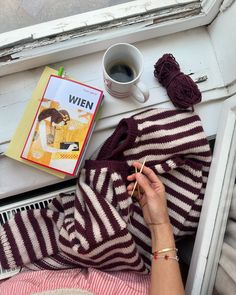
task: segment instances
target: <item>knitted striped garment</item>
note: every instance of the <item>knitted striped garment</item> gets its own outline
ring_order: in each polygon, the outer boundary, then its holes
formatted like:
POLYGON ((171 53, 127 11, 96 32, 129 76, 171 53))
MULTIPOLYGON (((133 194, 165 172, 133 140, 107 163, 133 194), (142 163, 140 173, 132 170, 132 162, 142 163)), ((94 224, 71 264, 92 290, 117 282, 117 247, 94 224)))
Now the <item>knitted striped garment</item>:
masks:
POLYGON ((31 269, 58 269, 72 267, 92 267, 107 270, 130 270, 147 274, 150 268, 150 260, 151 246, 150 233, 144 221, 141 210, 137 202, 133 202, 126 192, 127 176, 131 171, 131 165, 134 160, 143 161, 147 155, 146 165, 158 173, 166 188, 169 214, 176 237, 194 233, 198 224, 211 158, 211 152, 199 118, 196 114, 185 111, 153 109, 122 120, 118 125, 112 136, 107 139, 100 151, 96 160, 87 161, 78 178, 76 194, 62 194, 52 201, 48 209, 23 211, 17 214, 7 223, 0 227, 0 264, 6 269, 24 265, 31 269))
POLYGON ((97 159, 104 160, 115 160, 126 161, 130 167, 134 161, 143 162, 146 156, 146 165, 154 170, 164 184, 166 190, 169 215, 173 226, 175 236, 182 236, 195 233, 198 225, 202 205, 211 161, 211 152, 208 141, 204 132, 199 116, 190 111, 180 110, 158 109, 152 109, 136 115, 130 118, 121 120, 115 131, 107 140, 101 149, 97 159))

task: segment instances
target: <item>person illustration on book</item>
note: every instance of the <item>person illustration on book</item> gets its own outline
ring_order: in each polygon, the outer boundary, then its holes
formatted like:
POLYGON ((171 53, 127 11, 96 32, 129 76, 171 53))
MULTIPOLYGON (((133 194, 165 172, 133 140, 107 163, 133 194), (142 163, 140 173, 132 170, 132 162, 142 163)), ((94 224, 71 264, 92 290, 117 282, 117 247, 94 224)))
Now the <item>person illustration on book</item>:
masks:
POLYGON ((70 121, 70 117, 69 113, 65 110, 58 110, 54 108, 47 108, 49 109, 45 109, 39 114, 38 119, 39 124, 38 131, 36 135, 37 137, 39 136, 41 144, 42 149, 47 152, 53 153, 60 152, 69 152, 73 151, 78 150, 79 147, 77 143, 61 143, 62 148, 57 148, 53 146, 53 145, 55 138, 55 133, 57 129, 67 124, 68 121, 70 121), (46 122, 49 117, 50 119, 50 123, 48 127, 48 122, 46 122), (50 129, 50 132, 47 130, 50 129))

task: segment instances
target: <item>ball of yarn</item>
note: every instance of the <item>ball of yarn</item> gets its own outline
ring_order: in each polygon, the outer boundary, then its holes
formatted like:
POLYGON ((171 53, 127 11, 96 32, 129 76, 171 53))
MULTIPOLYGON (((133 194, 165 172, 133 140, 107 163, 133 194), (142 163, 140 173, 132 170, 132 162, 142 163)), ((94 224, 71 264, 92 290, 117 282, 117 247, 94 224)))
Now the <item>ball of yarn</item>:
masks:
POLYGON ((201 102, 201 93, 198 88, 195 82, 191 78, 180 71, 180 67, 172 54, 164 54, 156 63, 154 66, 155 70, 154 71, 154 75, 158 80, 166 89, 167 93, 175 107, 186 109, 190 107, 193 109, 193 105, 197 104, 197 103, 201 102))

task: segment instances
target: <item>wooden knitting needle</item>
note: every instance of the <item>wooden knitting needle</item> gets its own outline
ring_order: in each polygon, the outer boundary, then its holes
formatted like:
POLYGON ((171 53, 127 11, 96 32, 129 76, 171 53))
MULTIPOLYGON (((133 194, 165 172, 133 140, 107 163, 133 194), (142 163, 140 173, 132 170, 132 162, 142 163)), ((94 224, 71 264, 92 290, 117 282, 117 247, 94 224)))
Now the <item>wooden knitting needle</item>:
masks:
MULTIPOLYGON (((147 157, 148 156, 146 156, 139 172, 140 173, 142 173, 143 168, 145 164, 147 157)), ((132 190, 131 197, 132 197, 137 185, 137 180, 134 185, 133 192, 132 190)))
MULTIPOLYGON (((137 185, 138 193, 138 198, 140 201, 140 187, 141 186, 137 185)), ((135 169, 135 173, 138 173, 138 170, 136 166, 135 169)))

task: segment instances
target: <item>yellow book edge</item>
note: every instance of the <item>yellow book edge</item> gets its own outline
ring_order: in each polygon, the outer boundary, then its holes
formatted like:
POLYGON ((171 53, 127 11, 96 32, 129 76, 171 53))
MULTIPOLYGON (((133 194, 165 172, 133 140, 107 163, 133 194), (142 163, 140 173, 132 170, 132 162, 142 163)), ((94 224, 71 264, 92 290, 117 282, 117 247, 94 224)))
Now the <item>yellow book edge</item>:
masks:
POLYGON ((65 178, 66 174, 54 170, 49 168, 38 165, 26 160, 22 159, 20 156, 29 133, 36 113, 38 108, 46 86, 49 78, 51 74, 57 75, 57 71, 46 66, 35 89, 27 105, 23 115, 13 136, 5 154, 7 156, 22 163, 23 163, 63 179, 65 178))

